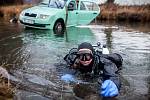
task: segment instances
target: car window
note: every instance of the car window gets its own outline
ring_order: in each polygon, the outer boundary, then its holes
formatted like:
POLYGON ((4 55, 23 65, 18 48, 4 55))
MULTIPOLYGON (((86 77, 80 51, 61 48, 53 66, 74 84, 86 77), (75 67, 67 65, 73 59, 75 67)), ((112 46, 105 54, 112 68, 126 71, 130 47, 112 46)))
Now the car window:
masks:
POLYGON ((86 8, 83 2, 81 0, 80 6, 80 10, 86 10, 86 8))
POLYGON ((47 6, 51 8, 57 8, 62 9, 64 7, 67 0, 52 0, 48 1, 50 0, 46 0, 42 2, 41 1, 40 6, 47 6))
POLYGON ((98 11, 99 9, 99 7, 96 3, 92 2, 83 1, 82 3, 81 1, 80 9, 85 10, 94 11, 98 11))

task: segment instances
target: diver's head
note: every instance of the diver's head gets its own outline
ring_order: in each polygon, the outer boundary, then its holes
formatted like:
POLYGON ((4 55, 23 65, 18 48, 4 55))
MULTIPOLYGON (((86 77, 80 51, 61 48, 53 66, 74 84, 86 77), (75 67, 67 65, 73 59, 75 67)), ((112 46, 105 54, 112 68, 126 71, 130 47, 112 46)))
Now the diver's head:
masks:
POLYGON ((81 43, 78 47, 78 53, 77 53, 79 58, 79 62, 84 66, 88 66, 90 63, 91 65, 91 63, 93 59, 93 51, 94 51, 93 47, 90 43, 86 42, 81 43))

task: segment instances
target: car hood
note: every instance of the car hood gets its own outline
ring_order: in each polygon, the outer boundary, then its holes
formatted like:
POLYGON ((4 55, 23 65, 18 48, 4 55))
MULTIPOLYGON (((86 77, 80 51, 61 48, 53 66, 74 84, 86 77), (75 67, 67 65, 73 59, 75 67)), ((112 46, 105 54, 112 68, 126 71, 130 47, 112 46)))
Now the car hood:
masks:
POLYGON ((55 15, 55 14, 60 12, 64 9, 51 8, 44 6, 46 7, 37 6, 29 8, 23 11, 26 13, 30 13, 39 14, 51 15, 55 15))

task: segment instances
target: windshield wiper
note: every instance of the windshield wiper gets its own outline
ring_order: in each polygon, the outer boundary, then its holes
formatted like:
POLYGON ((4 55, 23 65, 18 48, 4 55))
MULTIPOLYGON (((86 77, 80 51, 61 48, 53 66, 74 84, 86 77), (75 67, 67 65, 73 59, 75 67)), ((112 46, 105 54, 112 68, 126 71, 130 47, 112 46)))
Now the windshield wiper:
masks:
POLYGON ((40 5, 49 5, 46 3, 40 3, 40 5))

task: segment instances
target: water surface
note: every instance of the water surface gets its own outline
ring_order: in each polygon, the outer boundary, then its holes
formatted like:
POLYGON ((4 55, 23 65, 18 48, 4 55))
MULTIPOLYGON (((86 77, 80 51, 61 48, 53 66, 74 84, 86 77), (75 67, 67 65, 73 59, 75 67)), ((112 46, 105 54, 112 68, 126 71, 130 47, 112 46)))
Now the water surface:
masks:
POLYGON ((70 92, 72 90, 71 86, 69 87, 61 88, 64 86, 60 80, 60 75, 62 74, 57 71, 64 67, 63 65, 63 58, 71 48, 75 47, 79 44, 85 41, 92 43, 94 46, 99 40, 102 44, 106 44, 111 52, 116 52, 122 55, 123 59, 124 59, 123 68, 121 72, 124 84, 123 86, 125 90, 121 93, 118 99, 123 100, 143 99, 148 100, 150 89, 150 28, 149 30, 150 24, 146 24, 134 23, 131 24, 127 23, 101 23, 93 24, 85 26, 72 27, 68 28, 66 33, 62 34, 54 34, 52 30, 47 30, 25 29, 21 24, 13 24, 1 21, 0 24, 0 63, 10 72, 11 78, 17 85, 14 99, 21 100, 50 100, 61 99, 69 100, 73 100, 75 99, 74 95, 70 92), (62 93, 62 89, 68 91, 70 93, 63 92, 62 93))

